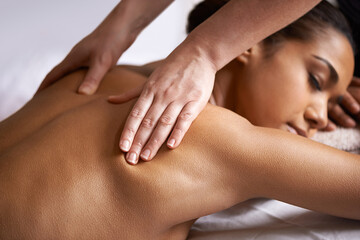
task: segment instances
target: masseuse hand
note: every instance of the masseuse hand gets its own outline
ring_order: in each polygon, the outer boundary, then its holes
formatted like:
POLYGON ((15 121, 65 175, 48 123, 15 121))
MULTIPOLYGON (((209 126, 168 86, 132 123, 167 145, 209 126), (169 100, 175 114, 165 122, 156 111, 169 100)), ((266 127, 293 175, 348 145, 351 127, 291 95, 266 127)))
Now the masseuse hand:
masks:
POLYGON ((110 68, 115 65, 122 54, 135 40, 139 33, 169 5, 171 4, 172 0, 155 1, 139 0, 122 0, 110 13, 98 27, 90 34, 78 43, 70 52, 63 61, 52 70, 46 77, 37 91, 40 91, 59 79, 63 76, 80 67, 88 67, 88 71, 78 91, 84 94, 93 94, 97 89, 103 77, 110 68))
POLYGON ((96 91, 100 82, 107 71, 117 63, 117 61, 124 51, 131 45, 134 40, 130 38, 125 29, 113 31, 114 25, 102 25, 93 32, 78 43, 70 52, 61 63, 56 66, 46 77, 37 91, 40 91, 70 72, 81 67, 88 67, 89 69, 83 81, 78 90, 81 93, 90 95, 96 91))
MULTIPOLYGON (((205 106, 209 99, 213 88, 216 70, 209 61, 202 57, 198 57, 194 54, 186 54, 178 56, 175 51, 153 72, 144 86, 140 96, 129 115, 120 138, 120 147, 124 152, 128 152, 125 159, 132 164, 136 164, 140 158, 146 161, 151 160, 168 137, 167 146, 171 148, 175 148, 179 145, 194 119, 195 119, 205 106)), ((116 103, 120 103, 129 97, 129 92, 122 95, 108 97, 110 102, 116 103)))
POLYGON ((357 122, 360 118, 360 78, 354 77, 349 87, 340 104, 329 104, 329 116, 334 122, 329 121, 328 126, 324 129, 330 131, 335 129, 336 127, 335 123, 341 126, 350 128, 351 127, 355 127, 357 122))

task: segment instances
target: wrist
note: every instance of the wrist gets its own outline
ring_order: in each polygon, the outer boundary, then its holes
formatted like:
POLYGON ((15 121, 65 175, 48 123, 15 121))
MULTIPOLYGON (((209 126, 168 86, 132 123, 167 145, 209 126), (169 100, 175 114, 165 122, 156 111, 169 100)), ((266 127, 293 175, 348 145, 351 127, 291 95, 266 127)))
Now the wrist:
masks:
POLYGON ((146 25, 144 17, 139 16, 133 13, 133 7, 130 2, 132 1, 123 0, 115 7, 97 27, 91 34, 100 38, 107 39, 111 39, 115 44, 119 45, 125 44, 130 46, 135 40, 139 34, 146 25))
POLYGON ((189 35, 169 56, 168 58, 173 58, 181 59, 185 63, 190 62, 188 61, 195 62, 203 66, 206 66, 207 69, 213 71, 214 74, 223 67, 218 64, 216 57, 215 59, 212 55, 211 50, 207 44, 201 39, 194 36, 189 35))
POLYGON ((117 33, 125 36, 120 36, 124 41, 124 37, 132 43, 146 26, 147 26, 169 5, 174 1, 172 0, 153 1, 143 0, 122 0, 111 12, 106 18, 103 23, 113 31, 113 33, 117 33))
POLYGON ((131 46, 136 39, 139 33, 135 31, 127 24, 125 20, 121 17, 117 15, 112 11, 107 18, 90 34, 94 38, 101 42, 103 46, 107 45, 108 46, 112 46, 112 48, 118 52, 124 52, 127 48, 131 46))

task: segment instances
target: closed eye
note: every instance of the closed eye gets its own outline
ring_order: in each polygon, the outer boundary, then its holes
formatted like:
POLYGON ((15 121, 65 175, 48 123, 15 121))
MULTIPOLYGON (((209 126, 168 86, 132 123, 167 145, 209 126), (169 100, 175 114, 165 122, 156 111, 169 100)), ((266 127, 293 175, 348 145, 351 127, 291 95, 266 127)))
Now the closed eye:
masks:
POLYGON ((320 84, 320 83, 317 79, 313 74, 309 73, 309 80, 312 87, 318 91, 321 91, 322 90, 320 84))

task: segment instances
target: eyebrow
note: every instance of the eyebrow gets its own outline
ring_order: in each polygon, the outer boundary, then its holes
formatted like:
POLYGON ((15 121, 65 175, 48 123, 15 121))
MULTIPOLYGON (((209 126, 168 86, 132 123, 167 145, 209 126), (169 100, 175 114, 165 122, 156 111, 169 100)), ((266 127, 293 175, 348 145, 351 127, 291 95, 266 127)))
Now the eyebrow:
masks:
POLYGON ((337 83, 339 78, 338 75, 338 74, 333 66, 330 62, 323 58, 319 56, 313 55, 311 55, 315 58, 325 63, 329 69, 330 73, 330 80, 335 84, 337 83))

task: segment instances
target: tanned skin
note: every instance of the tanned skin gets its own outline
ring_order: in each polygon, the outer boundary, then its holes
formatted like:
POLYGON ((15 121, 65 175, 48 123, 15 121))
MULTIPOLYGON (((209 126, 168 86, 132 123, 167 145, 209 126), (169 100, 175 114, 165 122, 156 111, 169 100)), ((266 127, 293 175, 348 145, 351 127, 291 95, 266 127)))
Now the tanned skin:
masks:
POLYGON ((96 94, 90 96, 78 95, 76 91, 86 72, 79 71, 67 76, 39 93, 20 110, 0 124, 0 239, 185 239, 192 223, 199 217, 221 210, 248 199, 258 197, 272 198, 333 215, 360 220, 360 167, 359 156, 343 152, 283 131, 253 126, 245 119, 226 109, 208 105, 193 124, 180 146, 174 150, 162 147, 152 162, 140 162, 137 166, 128 165, 118 147, 118 140, 126 119, 135 101, 117 105, 107 102, 107 96, 129 90, 145 82, 145 77, 122 68, 116 68, 107 74, 96 94))

